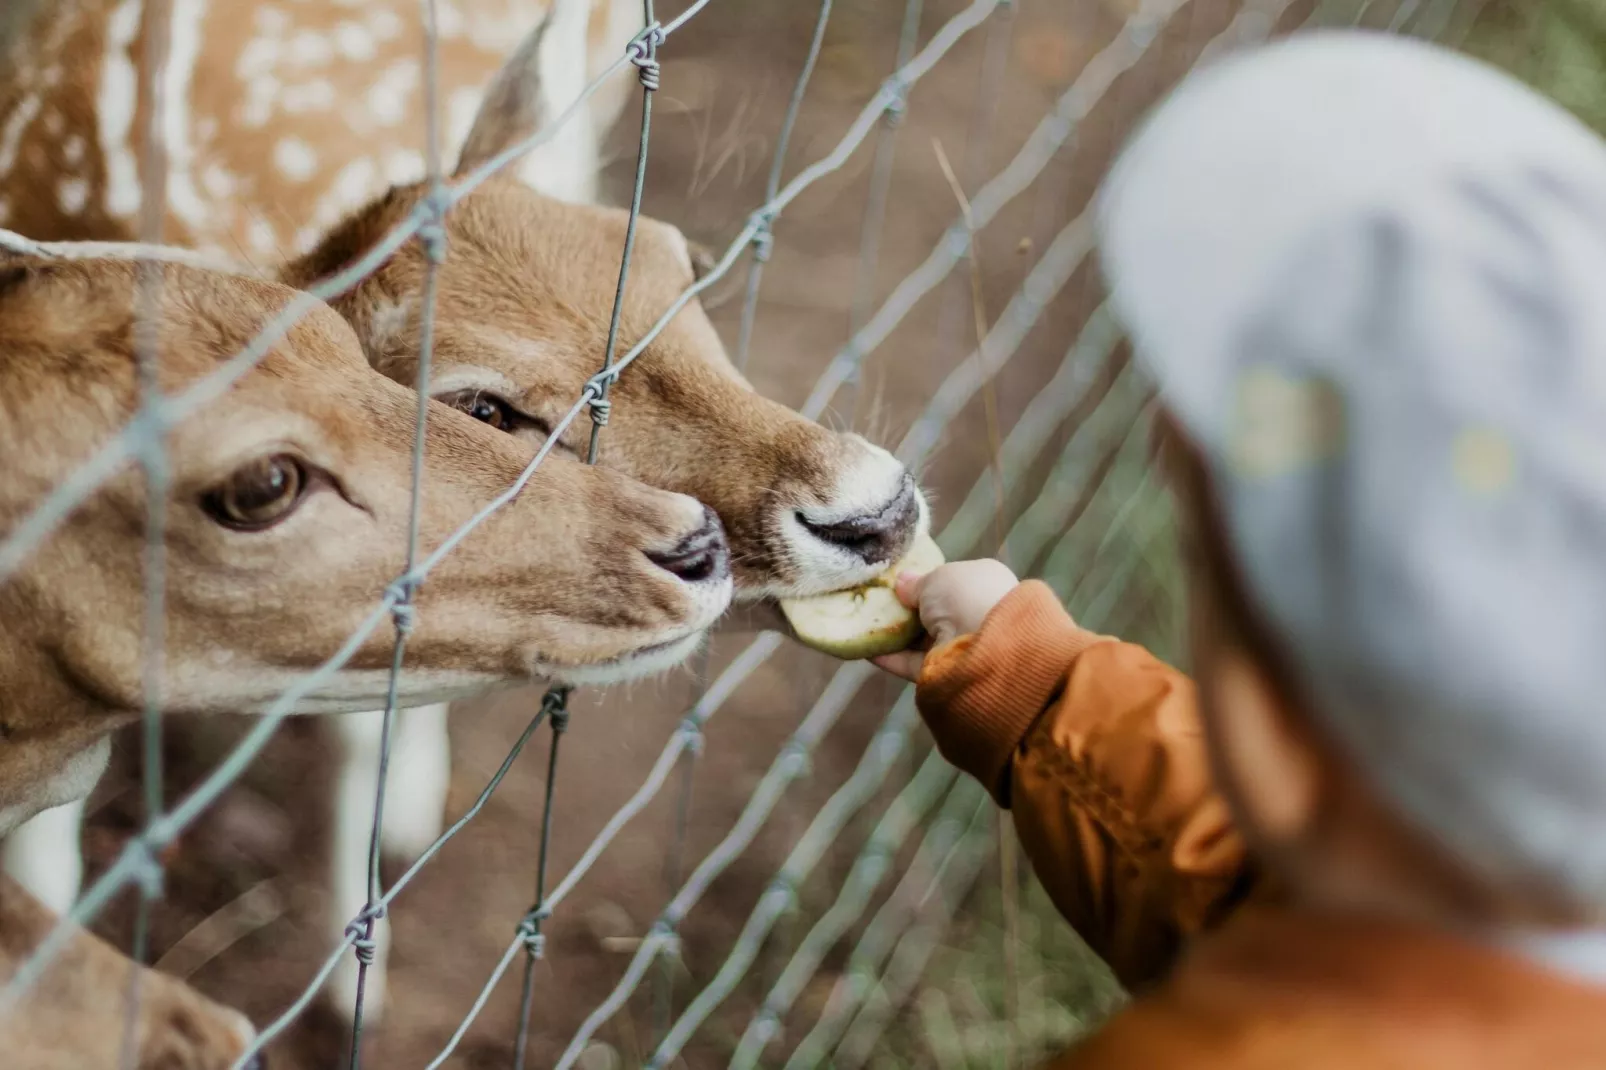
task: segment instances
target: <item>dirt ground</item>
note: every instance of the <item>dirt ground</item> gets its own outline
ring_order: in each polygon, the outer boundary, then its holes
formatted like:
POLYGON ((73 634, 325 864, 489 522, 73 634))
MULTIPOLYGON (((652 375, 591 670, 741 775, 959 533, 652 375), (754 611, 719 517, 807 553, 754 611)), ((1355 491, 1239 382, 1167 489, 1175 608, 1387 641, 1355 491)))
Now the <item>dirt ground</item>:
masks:
MULTIPOLYGON (((848 333, 850 312, 864 287, 877 299, 924 257, 957 209, 932 145, 937 138, 963 175, 975 153, 985 176, 1004 164, 1091 55, 1111 39, 1135 0, 1017 0, 997 109, 975 137, 987 30, 973 33, 914 91, 902 126, 877 278, 861 282, 856 272, 872 154, 868 147, 801 199, 777 224, 750 369, 758 390, 797 405, 848 333)), ((247 776, 173 851, 167 897, 155 912, 154 953, 206 992, 266 1024, 302 990, 325 953, 322 859, 330 814, 331 733, 306 719, 289 724, 247 776)), ((717 0, 665 46, 645 209, 721 249, 758 203, 787 95, 803 59, 816 6, 801 0, 717 0)), ((532 895, 547 738, 543 731, 481 814, 399 899, 393 911, 392 1005, 366 1053, 372 1067, 424 1066, 447 1041, 503 951, 532 895)), ((629 826, 549 924, 546 957, 537 967, 531 1066, 549 1066, 582 1019, 611 990, 629 958, 618 938, 642 935, 666 900, 677 794, 673 787, 629 826)), ((982 294, 994 316, 1059 229, 1084 206, 1116 139, 1231 16, 1232 0, 1198 0, 1092 115, 1069 150, 981 236, 982 294)), ((577 695, 557 777, 552 872, 564 874, 659 755, 694 690, 689 672, 659 682, 577 695)), ((835 666, 823 657, 787 648, 755 674, 714 720, 696 773, 683 858, 688 869, 721 838, 835 666)), ((685 973, 674 987, 679 1009, 723 961, 732 938, 801 829, 852 767, 898 689, 879 677, 865 688, 757 841, 714 886, 683 927, 685 973)), ((903 5, 889 0, 839 1, 789 157, 788 176, 830 149, 891 67, 903 5)), ((946 373, 970 350, 969 293, 959 277, 926 302, 869 362, 857 423, 882 442, 894 443, 946 373)), ((467 705, 454 711, 452 813, 468 806, 537 706, 534 689, 467 705)), ((1042 386, 1100 293, 1085 269, 1053 304, 997 382, 997 404, 1006 427, 1042 386)), ((982 405, 973 403, 954 424, 924 473, 940 524, 988 462, 982 405)), ((132 738, 121 740, 117 770, 98 794, 86 844, 94 867, 109 861, 138 818, 132 738)), ((511 1062, 519 967, 501 985, 448 1067, 506 1066, 511 1062)), ((344 1066, 345 1030, 333 1015, 314 1009, 270 1051, 276 1070, 344 1066)), ((214 765, 242 727, 218 723, 171 732, 169 792, 176 797, 214 765)), ((746 985, 686 1053, 685 1066, 721 1065, 763 989, 746 985)), ((630 1065, 652 1043, 652 983, 598 1034, 630 1065)), ((865 827, 859 823, 803 893, 804 914, 833 892, 865 827)), ((614 199, 626 196, 634 134, 626 120, 608 180, 614 199)), ((732 343, 739 317, 738 281, 716 290, 716 321, 732 343)), ((769 981, 797 932, 785 928, 753 972, 769 981)), ((944 0, 924 4, 922 42, 962 4, 944 0)), ((102 922, 104 933, 126 941, 131 910, 125 902, 102 922)), ((746 642, 747 636, 720 636, 712 647, 715 672, 746 642)))

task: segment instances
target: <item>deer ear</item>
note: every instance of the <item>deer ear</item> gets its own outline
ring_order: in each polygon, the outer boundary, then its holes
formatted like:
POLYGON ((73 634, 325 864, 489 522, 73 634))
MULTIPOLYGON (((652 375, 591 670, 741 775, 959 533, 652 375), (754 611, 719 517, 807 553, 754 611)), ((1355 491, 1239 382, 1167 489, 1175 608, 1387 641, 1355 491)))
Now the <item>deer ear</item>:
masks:
POLYGON ((541 68, 541 50, 548 29, 553 22, 552 5, 490 80, 459 157, 453 176, 460 177, 531 135, 554 116, 549 115, 541 68))

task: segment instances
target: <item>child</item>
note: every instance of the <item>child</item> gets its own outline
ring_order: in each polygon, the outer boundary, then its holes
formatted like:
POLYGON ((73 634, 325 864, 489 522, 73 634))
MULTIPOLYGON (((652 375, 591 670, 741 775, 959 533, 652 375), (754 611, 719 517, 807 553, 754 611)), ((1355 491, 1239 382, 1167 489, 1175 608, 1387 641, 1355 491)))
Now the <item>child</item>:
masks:
POLYGON ((1360 33, 1310 35, 1230 59, 1191 78, 1153 117, 1121 158, 1101 199, 1101 245, 1113 299, 1161 393, 1161 460, 1186 517, 1193 682, 1137 647, 1079 629, 1045 588, 989 561, 956 562, 898 588, 933 637, 930 651, 881 659, 882 667, 918 682, 918 704, 942 751, 1011 810, 1023 846, 1060 909, 1135 991, 1136 1001, 1055 1065, 1071 1068, 1606 1068, 1606 506, 1606 145, 1560 110, 1496 71, 1422 44, 1360 33))

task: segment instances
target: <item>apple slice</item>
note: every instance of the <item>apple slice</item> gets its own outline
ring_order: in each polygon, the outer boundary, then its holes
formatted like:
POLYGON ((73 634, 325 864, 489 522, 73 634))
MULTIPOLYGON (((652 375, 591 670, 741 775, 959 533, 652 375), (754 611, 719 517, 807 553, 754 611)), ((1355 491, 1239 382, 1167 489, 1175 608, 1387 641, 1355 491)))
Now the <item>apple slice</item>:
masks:
POLYGON ((928 573, 945 563, 945 556, 929 535, 921 534, 904 557, 876 578, 857 587, 821 595, 779 599, 779 606, 800 641, 810 647, 844 660, 860 660, 900 651, 911 645, 921 632, 918 616, 899 602, 894 587, 898 575, 904 572, 928 573))

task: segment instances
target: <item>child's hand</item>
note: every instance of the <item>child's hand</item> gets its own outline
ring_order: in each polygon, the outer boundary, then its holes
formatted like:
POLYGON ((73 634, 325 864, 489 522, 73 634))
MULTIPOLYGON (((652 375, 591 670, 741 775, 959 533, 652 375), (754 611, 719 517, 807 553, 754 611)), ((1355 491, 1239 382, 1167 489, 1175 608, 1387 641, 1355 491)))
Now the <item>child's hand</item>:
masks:
POLYGON ((905 572, 897 578, 896 593, 905 606, 917 610, 927 636, 917 648, 872 659, 877 666, 890 673, 912 681, 917 679, 923 665, 924 650, 977 630, 991 609, 1018 585, 1019 581, 1008 567, 996 560, 982 559, 948 563, 923 576, 905 572))

